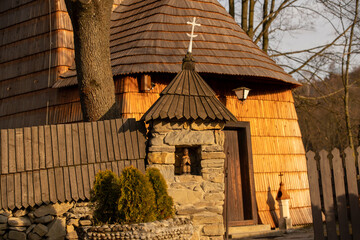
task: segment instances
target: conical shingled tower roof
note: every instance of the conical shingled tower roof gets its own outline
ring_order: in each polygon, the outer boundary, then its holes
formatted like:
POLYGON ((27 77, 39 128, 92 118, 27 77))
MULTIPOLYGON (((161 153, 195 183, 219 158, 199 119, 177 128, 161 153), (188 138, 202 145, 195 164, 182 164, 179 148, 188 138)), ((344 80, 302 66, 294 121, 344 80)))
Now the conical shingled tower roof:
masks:
POLYGON ((192 58, 192 55, 188 53, 183 60, 183 64, 182 69, 164 90, 161 92, 160 97, 143 116, 142 119, 147 122, 151 120, 167 119, 190 120, 207 119, 225 121, 237 121, 236 117, 217 99, 214 92, 211 88, 201 77, 195 70, 195 64, 192 58))
MULTIPOLYGON (((189 30, 189 26, 186 22, 196 17, 201 26, 197 31, 199 35, 194 45, 193 53, 197 59, 197 72, 244 76, 249 80, 253 78, 259 78, 286 83, 295 86, 301 85, 289 75, 252 42, 248 36, 220 4, 217 0, 125 0, 112 12, 111 37, 111 53, 113 76, 125 74, 158 72, 167 73, 177 73, 181 63, 180 59, 186 52, 188 41, 186 34, 189 30)), ((63 77, 54 87, 60 87, 77 84, 75 70, 65 73, 63 77)))

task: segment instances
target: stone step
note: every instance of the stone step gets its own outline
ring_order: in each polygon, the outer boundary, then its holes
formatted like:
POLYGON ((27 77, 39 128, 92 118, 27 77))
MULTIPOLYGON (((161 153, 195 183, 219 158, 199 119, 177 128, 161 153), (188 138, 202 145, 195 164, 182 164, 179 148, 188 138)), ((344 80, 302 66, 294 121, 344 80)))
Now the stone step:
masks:
POLYGON ((268 231, 243 233, 241 235, 240 233, 231 235, 230 234, 229 239, 238 240, 243 240, 251 238, 252 239, 258 239, 267 238, 265 239, 279 237, 283 236, 283 231, 271 230, 268 231))
POLYGON ((236 238, 240 238, 251 237, 259 235, 270 234, 272 233, 270 225, 248 225, 250 226, 245 226, 229 227, 229 237, 233 239, 236 238))

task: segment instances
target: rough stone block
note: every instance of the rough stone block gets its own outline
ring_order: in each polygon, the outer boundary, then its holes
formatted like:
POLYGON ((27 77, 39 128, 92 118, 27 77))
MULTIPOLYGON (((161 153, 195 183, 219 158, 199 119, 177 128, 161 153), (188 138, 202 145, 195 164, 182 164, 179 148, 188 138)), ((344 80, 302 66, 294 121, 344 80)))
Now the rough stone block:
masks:
POLYGON ((222 223, 223 221, 223 216, 219 214, 211 213, 202 213, 200 214, 195 214, 192 216, 192 220, 195 226, 196 225, 203 224, 207 224, 222 223))
POLYGON ((66 239, 78 239, 78 236, 76 231, 75 230, 73 225, 67 225, 66 229, 67 233, 66 235, 66 239))
POLYGON ((202 168, 220 168, 224 169, 224 158, 220 159, 206 159, 201 161, 201 164, 202 168))
POLYGON ((26 240, 26 234, 23 232, 22 232, 11 230, 10 232, 9 230, 8 239, 19 240, 26 240))
POLYGON ((27 235, 29 240, 40 240, 43 238, 38 235, 34 233, 31 232, 27 235))
POLYGON ((195 190, 193 189, 199 185, 197 182, 183 182, 185 183, 177 182, 173 182, 175 183, 171 183, 171 186, 170 184, 169 188, 176 189, 184 189, 195 190))
POLYGON ((187 175, 183 175, 177 176, 175 178, 175 182, 187 183, 192 182, 200 183, 204 181, 203 180, 202 176, 186 174, 187 175))
POLYGON ((175 150, 175 146, 161 145, 163 146, 153 146, 149 147, 149 152, 175 152, 176 148, 175 150))
POLYGON ((0 224, 0 230, 5 230, 9 227, 8 226, 5 222, 5 224, 0 224))
POLYGON ((30 225, 27 229, 25 233, 28 234, 31 232, 36 225, 37 224, 34 224, 30 225))
POLYGON ((164 152, 150 152, 148 155, 148 160, 150 164, 174 164, 175 162, 175 154, 174 152, 170 153, 164 152))
POLYGON ((225 133, 223 131, 219 130, 215 130, 215 143, 221 146, 224 146, 225 137, 225 133))
POLYGON ((7 223, 8 219, 8 217, 1 215, 0 216, 0 224, 5 223, 7 223))
POLYGON ((203 198, 203 194, 202 192, 194 191, 186 189, 168 189, 168 192, 169 194, 173 199, 175 203, 178 203, 183 205, 188 204, 193 204, 202 200, 203 198))
POLYGON ((224 150, 223 146, 217 144, 213 144, 211 145, 202 145, 201 147, 201 151, 206 152, 223 152, 224 150))
POLYGON ((170 132, 165 136, 164 141, 166 144, 174 146, 177 145, 189 145, 187 146, 206 144, 213 144, 215 140, 213 131, 202 131, 202 132, 186 130, 182 130, 180 131, 176 131, 170 132))
POLYGON ((79 219, 72 219, 68 220, 68 223, 66 224, 71 225, 78 227, 79 225, 79 219))
POLYGON ((207 159, 225 159, 226 156, 224 152, 201 152, 201 158, 202 160, 207 159))
POLYGON ((220 214, 224 213, 223 212, 223 206, 215 205, 217 206, 213 206, 205 207, 205 209, 206 211, 215 213, 220 214))
POLYGON ((224 201, 225 197, 225 194, 223 193, 207 193, 205 194, 204 195, 204 200, 213 202, 216 201, 224 201))
POLYGON ((219 183, 207 182, 203 182, 201 185, 201 186, 204 191, 205 192, 210 193, 223 192, 224 190, 224 183, 219 183))
POLYGON ((46 235, 48 240, 53 240, 61 238, 65 238, 66 234, 66 222, 65 218, 58 218, 56 219, 48 225, 48 232, 46 235))
POLYGON ((11 226, 30 226, 31 224, 31 222, 29 218, 27 217, 11 217, 9 218, 8 219, 8 224, 11 226))
POLYGON ((91 220, 89 220, 83 219, 85 220, 79 220, 79 225, 84 226, 91 226, 92 224, 91 220))
POLYGON ((169 183, 174 182, 174 165, 164 165, 156 164, 152 164, 148 166, 148 168, 153 167, 159 169, 161 174, 162 174, 168 184, 169 183))
POLYGON ((73 203, 58 203, 54 204, 44 205, 34 211, 34 215, 37 217, 41 217, 47 215, 55 215, 59 216, 62 215, 74 206, 73 203))
POLYGON ((208 122, 196 121, 191 123, 191 129, 194 130, 198 131, 209 130, 222 130, 224 128, 225 124, 224 122, 208 122))
POLYGON ((203 173, 203 176, 204 180, 205 180, 216 183, 224 183, 225 179, 224 178, 224 174, 222 173, 215 174, 211 173, 203 173))
POLYGON ((11 217, 12 216, 12 212, 8 210, 0 210, 0 215, 6 216, 7 217, 11 217))
POLYGON ((180 130, 184 128, 184 123, 178 122, 171 122, 157 121, 153 123, 152 130, 156 132, 166 132, 176 130, 180 130))
POLYGON ((34 222, 36 223, 40 223, 45 224, 50 222, 54 220, 54 216, 50 215, 45 215, 47 216, 38 217, 40 218, 35 218, 34 222))
POLYGON ((164 139, 165 135, 155 134, 153 133, 151 138, 150 139, 150 146, 163 146, 164 144, 164 139))
POLYGON ((223 224, 208 224, 210 225, 205 225, 203 228, 203 233, 206 235, 214 236, 219 235, 223 235, 224 233, 224 228, 223 224))
POLYGON ((42 237, 43 236, 47 234, 48 232, 48 227, 42 224, 37 224, 33 230, 33 233, 35 233, 42 237))
POLYGON ((20 217, 24 216, 29 212, 25 209, 18 209, 20 210, 16 210, 13 214, 14 217, 20 217))
POLYGON ((18 227, 20 226, 16 227, 11 227, 10 225, 9 229, 11 230, 18 231, 22 231, 20 232, 25 231, 26 231, 27 227, 18 227))
POLYGON ((176 207, 176 213, 179 215, 186 215, 200 213, 206 210, 203 208, 197 208, 192 205, 186 205, 184 206, 180 206, 176 207))

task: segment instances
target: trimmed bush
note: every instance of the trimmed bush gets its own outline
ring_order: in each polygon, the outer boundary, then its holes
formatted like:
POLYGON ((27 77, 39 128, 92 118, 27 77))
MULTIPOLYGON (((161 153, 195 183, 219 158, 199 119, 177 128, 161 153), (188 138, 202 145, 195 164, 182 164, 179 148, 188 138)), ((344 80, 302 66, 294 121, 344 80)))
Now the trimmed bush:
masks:
POLYGON ((97 222, 106 223, 112 223, 117 222, 119 218, 118 207, 117 203, 120 197, 120 181, 118 177, 110 170, 102 171, 96 174, 93 188, 91 192, 91 201, 95 203, 94 206, 95 207, 94 212, 94 218, 97 222))
POLYGON ((156 214, 157 220, 167 219, 173 216, 174 214, 173 201, 172 197, 169 196, 167 190, 167 185, 165 180, 158 168, 148 168, 146 172, 146 175, 151 183, 155 193, 156 210, 156 214))
POLYGON ((118 204, 118 208, 120 216, 120 221, 124 223, 135 223, 150 222, 156 220, 155 194, 151 184, 145 175, 143 174, 137 169, 132 166, 124 168, 120 177, 121 195, 118 204))

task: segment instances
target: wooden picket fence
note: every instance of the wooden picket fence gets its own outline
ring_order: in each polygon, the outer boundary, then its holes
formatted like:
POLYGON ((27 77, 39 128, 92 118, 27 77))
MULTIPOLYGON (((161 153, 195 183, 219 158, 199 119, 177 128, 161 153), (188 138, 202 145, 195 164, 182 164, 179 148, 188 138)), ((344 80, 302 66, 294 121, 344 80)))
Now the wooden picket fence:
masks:
MULTIPOLYGON (((360 239, 360 221, 359 196, 357 180, 358 170, 355 162, 360 160, 355 158, 354 152, 351 148, 347 148, 344 152, 344 157, 342 158, 338 149, 331 150, 331 156, 327 151, 323 150, 319 152, 319 159, 315 157, 315 153, 310 150, 307 154, 308 174, 312 209, 314 232, 314 239, 319 240, 326 239, 330 240, 341 239, 351 239, 356 240, 360 239)), ((360 152, 360 147, 357 151, 360 152)))

